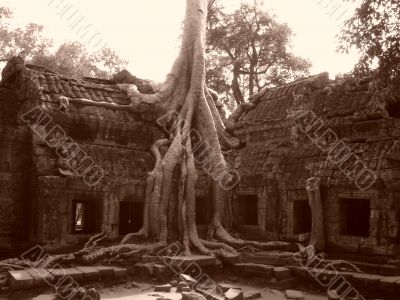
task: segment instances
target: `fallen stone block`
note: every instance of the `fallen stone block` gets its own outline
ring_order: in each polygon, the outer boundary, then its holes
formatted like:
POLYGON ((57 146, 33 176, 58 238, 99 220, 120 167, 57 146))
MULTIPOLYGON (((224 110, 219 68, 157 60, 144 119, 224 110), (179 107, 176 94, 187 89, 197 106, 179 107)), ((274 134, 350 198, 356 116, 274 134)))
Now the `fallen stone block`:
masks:
POLYGON ((190 288, 188 284, 185 282, 179 282, 176 287, 177 287, 177 292, 182 292, 182 289, 185 288, 190 288))
POLYGON ((169 277, 173 275, 173 271, 167 266, 159 264, 154 264, 153 267, 153 276, 160 280, 164 280, 169 277))
POLYGON ((246 291, 248 292, 244 292, 243 296, 245 300, 250 300, 257 299, 261 298, 261 293, 257 291, 246 291))
POLYGON ((217 285, 219 285, 224 293, 230 289, 236 289, 241 290, 241 288, 231 284, 224 283, 220 283, 217 285))
POLYGON ((114 269, 113 267, 105 266, 96 266, 95 268, 99 271, 99 275, 101 279, 109 279, 114 277, 114 269))
POLYGON ((243 300, 243 292, 241 290, 237 289, 232 289, 232 288, 225 292, 224 295, 227 300, 243 300))
POLYGON ((291 290, 286 290, 285 292, 285 296, 287 299, 294 300, 305 300, 304 295, 301 291, 291 290))
POLYGON ((164 292, 169 293, 171 290, 172 286, 169 284, 165 284, 167 285, 163 285, 155 286, 154 291, 157 292, 164 292))
POLYGON ((204 296, 207 300, 224 300, 224 298, 223 296, 216 293, 216 291, 210 291, 196 288, 196 291, 200 294, 204 296))
POLYGON ((192 277, 189 275, 184 274, 180 274, 179 276, 180 280, 184 281, 185 282, 190 286, 193 286, 197 284, 197 280, 196 280, 192 277))
POLYGON ((183 293, 182 294, 182 300, 206 300, 206 298, 200 294, 191 292, 185 292, 183 293))
POLYGON ((277 267, 275 268, 274 269, 274 273, 275 277, 279 280, 283 280, 288 279, 292 277, 291 272, 288 268, 284 267, 277 267))
POLYGON ((34 281, 33 277, 26 271, 9 271, 8 274, 8 282, 11 289, 15 290, 24 289, 28 289, 33 287, 34 281))
POLYGON ((341 297, 337 292, 336 290, 328 290, 327 294, 328 298, 328 300, 340 300, 341 298, 341 297))
POLYGON ((182 293, 186 292, 190 292, 191 290, 191 288, 189 287, 182 287, 181 290, 182 293))
POLYGON ((50 285, 54 279, 54 276, 45 269, 38 269, 34 268, 36 269, 30 269, 26 270, 33 279, 34 281, 33 285, 36 287, 41 286, 50 285))
POLYGON ((87 290, 84 297, 83 296, 83 300, 85 299, 96 300, 100 300, 100 294, 96 289, 92 288, 91 288, 87 290))
POLYGON ((83 274, 83 280, 86 281, 98 281, 100 276, 100 274, 98 270, 96 268, 92 267, 88 267, 84 266, 85 267, 78 267, 76 268, 77 270, 82 272, 83 274))
POLYGON ((172 280, 170 283, 172 287, 177 287, 177 286, 179 282, 176 280, 172 280))

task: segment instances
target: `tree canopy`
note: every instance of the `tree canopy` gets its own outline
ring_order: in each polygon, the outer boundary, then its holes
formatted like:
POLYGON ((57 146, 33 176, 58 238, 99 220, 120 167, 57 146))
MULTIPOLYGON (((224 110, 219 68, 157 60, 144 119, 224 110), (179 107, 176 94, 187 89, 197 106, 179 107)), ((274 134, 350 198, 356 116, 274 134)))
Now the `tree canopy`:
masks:
POLYGON ((65 42, 54 49, 52 40, 43 36, 43 26, 38 24, 30 23, 24 27, 20 28, 12 28, 9 22, 13 17, 13 12, 8 8, 4 6, 0 6, 0 57, 4 60, 17 55, 24 57, 26 62, 43 66, 63 75, 77 78, 85 76, 89 76, 101 78, 109 78, 127 65, 127 61, 119 57, 115 51, 109 48, 105 48, 95 53, 90 53, 86 50, 85 46, 78 42, 65 42))
POLYGON ((287 24, 278 22, 275 17, 256 5, 241 4, 240 8, 231 13, 225 13, 223 7, 215 0, 209 2, 209 15, 207 20, 208 38, 207 54, 208 58, 207 63, 208 74, 207 79, 209 86, 221 93, 231 93, 237 105, 244 103, 246 98, 266 87, 276 86, 299 78, 307 75, 312 64, 307 60, 297 56, 290 52, 290 44, 293 33, 287 24))
MULTIPOLYGON (((400 78, 400 4, 399 0, 362 0, 360 6, 356 9, 355 13, 346 23, 340 35, 340 40, 341 44, 339 49, 343 52, 348 52, 350 48, 356 48, 361 54, 360 59, 354 70, 355 76, 365 76, 375 74, 386 84, 393 82, 399 82, 400 78)), ((349 2, 355 0, 345 0, 349 2)))

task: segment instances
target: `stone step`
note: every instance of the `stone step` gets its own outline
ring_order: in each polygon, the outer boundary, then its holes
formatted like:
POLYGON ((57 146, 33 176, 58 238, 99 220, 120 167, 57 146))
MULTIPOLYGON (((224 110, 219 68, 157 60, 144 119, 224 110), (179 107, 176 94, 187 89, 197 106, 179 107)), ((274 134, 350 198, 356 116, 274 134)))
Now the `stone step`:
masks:
POLYGON ((41 269, 40 268, 36 269, 30 269, 26 270, 29 274, 34 280, 33 284, 35 287, 48 285, 50 283, 54 280, 54 276, 49 272, 45 269, 41 269))
POLYGON ((275 276, 274 275, 274 267, 272 266, 260 264, 246 263, 238 263, 233 265, 233 272, 234 272, 239 275, 246 276, 262 276, 267 278, 275 276))
POLYGON ((48 285, 50 285, 55 282, 60 282, 68 278, 69 278, 77 282, 97 281, 101 279, 122 279, 126 278, 128 274, 126 268, 105 266, 98 266, 94 267, 84 266, 79 266, 74 268, 52 269, 30 269, 18 271, 8 271, 8 282, 11 289, 17 290, 26 289, 48 285))
POLYGON ((218 265, 217 264, 217 260, 216 258, 212 256, 199 255, 195 255, 190 257, 183 256, 179 256, 169 257, 167 256, 163 257, 162 262, 163 262, 167 265, 176 266, 180 266, 181 269, 190 265, 196 264, 201 267, 214 266, 218 265))

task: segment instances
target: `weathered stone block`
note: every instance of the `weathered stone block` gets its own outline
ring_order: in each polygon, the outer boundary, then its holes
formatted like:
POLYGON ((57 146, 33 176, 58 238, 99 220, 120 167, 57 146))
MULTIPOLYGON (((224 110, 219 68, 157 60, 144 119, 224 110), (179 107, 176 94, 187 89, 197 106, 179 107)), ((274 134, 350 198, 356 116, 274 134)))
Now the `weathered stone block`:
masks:
POLYGON ((172 286, 169 284, 165 284, 167 285, 163 285, 155 286, 155 287, 154 291, 157 292, 164 292, 169 293, 171 290, 172 286))
POLYGON ((266 265, 249 263, 241 263, 237 264, 233 264, 233 271, 237 273, 238 274, 245 276, 257 276, 257 275, 261 276, 265 278, 272 277, 274 273, 274 267, 266 265))
POLYGON ((99 274, 101 279, 106 278, 113 278, 114 276, 114 269, 113 267, 103 266, 98 266, 94 267, 99 271, 99 274))
POLYGON ((181 292, 183 293, 187 293, 191 291, 191 288, 189 287, 182 287, 181 292))
POLYGON ((100 274, 98 270, 96 268, 92 267, 76 267, 78 268, 75 268, 83 273, 83 280, 86 281, 95 281, 99 280, 100 276, 100 274))
POLYGON ((196 289, 197 292, 202 295, 208 300, 224 300, 224 298, 223 296, 218 294, 214 291, 209 291, 201 289, 196 289))
POLYGON ((261 298, 261 293, 257 291, 247 291, 246 293, 245 291, 243 296, 245 300, 250 300, 257 299, 261 298))
POLYGON ((195 256, 188 257, 184 256, 168 257, 164 258, 168 260, 168 264, 179 266, 181 267, 179 268, 184 268, 190 265, 196 264, 201 267, 206 266, 213 266, 217 264, 217 259, 214 257, 210 256, 198 255, 193 255, 195 256))
POLYGON ((82 271, 75 268, 66 268, 65 270, 64 268, 65 275, 70 277, 77 281, 81 281, 83 278, 83 273, 82 271))
POLYGON ((44 269, 30 269, 26 270, 29 274, 34 280, 33 286, 43 286, 51 284, 51 283, 54 279, 54 276, 46 270, 44 269))
POLYGON ((206 300, 206 298, 200 294, 196 293, 185 292, 183 293, 182 294, 182 300, 206 300))
POLYGON ((225 298, 228 300, 243 300, 243 292, 241 290, 237 289, 229 289, 228 291, 224 293, 225 298))
POLYGON ((65 277, 66 276, 65 269, 48 269, 48 272, 51 273, 55 280, 59 280, 65 277))
POLYGON ((127 277, 128 273, 126 268, 114 267, 113 269, 114 273, 114 277, 119 279, 127 277))
POLYGON ((179 276, 180 280, 185 282, 190 286, 195 286, 193 285, 197 284, 197 282, 194 278, 189 275, 185 274, 180 274, 179 276))
POLYGON ((302 292, 294 290, 286 290, 285 293, 286 298, 293 300, 304 300, 305 298, 304 299, 304 294, 302 292))
POLYGON ((153 274, 156 278, 160 280, 164 280, 169 277, 173 275, 173 271, 167 266, 159 264, 154 264, 153 267, 153 274))
POLYGON ((217 285, 219 285, 224 293, 230 289, 236 289, 241 290, 241 288, 231 284, 224 283, 220 283, 217 285))
POLYGON ((144 275, 150 277, 153 275, 153 264, 149 263, 144 264, 142 263, 138 263, 134 265, 134 270, 132 271, 133 275, 135 272, 138 274, 144 275))
POLYGON ((274 273, 275 277, 279 280, 283 280, 288 279, 292 277, 291 272, 288 268, 282 267, 277 267, 275 268, 274 269, 274 273))
POLYGON ((340 300, 341 298, 341 297, 337 292, 336 290, 328 290, 327 294, 328 298, 328 300, 340 300))
POLYGON ((8 274, 8 279, 9 285, 12 289, 16 290, 23 289, 28 289, 33 287, 34 281, 33 277, 26 271, 9 271, 8 274))
POLYGON ((396 276, 397 277, 386 277, 380 280, 380 288, 385 292, 390 293, 394 293, 396 289, 396 283, 400 281, 400 277, 396 276))

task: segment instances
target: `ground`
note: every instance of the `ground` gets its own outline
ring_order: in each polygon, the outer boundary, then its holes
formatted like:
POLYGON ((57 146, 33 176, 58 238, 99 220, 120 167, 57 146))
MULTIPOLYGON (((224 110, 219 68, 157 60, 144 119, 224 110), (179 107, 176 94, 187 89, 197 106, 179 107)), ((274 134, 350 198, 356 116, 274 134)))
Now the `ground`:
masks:
MULTIPOLYGON (((101 292, 101 299, 120 300, 155 300, 159 298, 174 300, 180 300, 182 296, 178 293, 166 293, 154 292, 154 286, 158 284, 147 281, 132 282, 134 281, 126 283, 119 284, 103 287, 98 284, 93 285, 101 292)), ((287 300, 282 291, 277 290, 266 287, 251 281, 247 282, 242 280, 227 280, 223 283, 228 283, 240 287, 244 291, 257 291, 261 292, 262 298, 258 299, 277 300, 287 300)), ((18 292, 8 296, 0 296, 0 300, 54 300, 55 298, 51 290, 44 290, 42 291, 36 291, 18 292)), ((303 292, 305 296, 305 300, 326 300, 326 295, 316 295, 303 292)))

